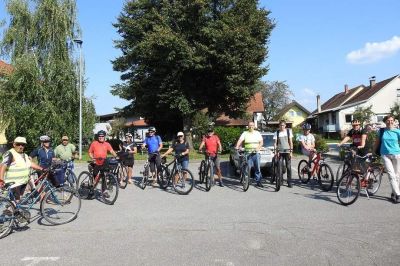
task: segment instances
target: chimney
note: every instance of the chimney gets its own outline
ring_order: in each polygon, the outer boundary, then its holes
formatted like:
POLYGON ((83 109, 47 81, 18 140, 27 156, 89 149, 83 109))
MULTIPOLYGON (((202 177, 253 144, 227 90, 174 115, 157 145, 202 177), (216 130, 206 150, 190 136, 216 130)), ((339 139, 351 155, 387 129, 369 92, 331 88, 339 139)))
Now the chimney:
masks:
POLYGON ((320 95, 315 96, 317 97, 317 112, 320 113, 321 111, 321 110, 320 95))
POLYGON ((369 78, 370 84, 370 88, 372 88, 376 83, 376 78, 377 77, 373 76, 369 78))
POLYGON ((349 91, 348 86, 348 84, 345 84, 344 87, 344 91, 346 95, 349 91))

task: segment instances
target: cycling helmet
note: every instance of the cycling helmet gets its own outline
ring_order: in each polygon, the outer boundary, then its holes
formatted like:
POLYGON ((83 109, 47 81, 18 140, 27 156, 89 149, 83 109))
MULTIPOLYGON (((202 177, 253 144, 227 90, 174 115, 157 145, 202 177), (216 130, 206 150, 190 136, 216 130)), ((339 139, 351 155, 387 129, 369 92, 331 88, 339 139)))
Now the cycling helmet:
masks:
POLYGON ((153 131, 156 132, 156 128, 155 127, 151 127, 147 130, 149 131, 153 131))
POLYGON ((51 140, 51 138, 50 137, 46 135, 42 135, 42 137, 41 135, 39 139, 40 141, 41 142, 50 142, 51 140))
POLYGON ((133 135, 132 134, 128 132, 128 133, 125 134, 125 137, 133 137, 133 135))
POLYGON ((214 131, 213 127, 209 127, 207 130, 207 132, 213 132, 214 131))
POLYGON ((302 130, 311 130, 311 125, 308 123, 304 123, 306 124, 303 124, 302 128, 304 129, 302 130))
POLYGON ((97 132, 97 136, 106 136, 106 132, 103 130, 101 130, 97 132))

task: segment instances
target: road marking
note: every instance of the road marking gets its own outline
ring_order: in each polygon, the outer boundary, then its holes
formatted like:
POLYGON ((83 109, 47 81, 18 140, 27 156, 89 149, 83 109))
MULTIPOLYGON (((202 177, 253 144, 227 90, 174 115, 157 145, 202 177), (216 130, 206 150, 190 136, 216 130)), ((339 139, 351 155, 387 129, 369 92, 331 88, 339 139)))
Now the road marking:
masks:
POLYGON ((60 257, 25 257, 20 260, 22 261, 33 261, 25 266, 31 266, 39 264, 41 262, 46 261, 50 261, 54 262, 60 259, 60 257))

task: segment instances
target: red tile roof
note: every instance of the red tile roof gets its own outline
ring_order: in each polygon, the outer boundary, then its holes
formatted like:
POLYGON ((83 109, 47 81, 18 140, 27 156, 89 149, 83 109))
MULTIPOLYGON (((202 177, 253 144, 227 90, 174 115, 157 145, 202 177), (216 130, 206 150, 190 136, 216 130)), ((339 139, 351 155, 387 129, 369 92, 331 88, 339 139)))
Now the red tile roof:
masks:
POLYGON ((128 127, 132 126, 137 127, 146 127, 149 125, 143 120, 145 119, 139 119, 137 120, 136 120, 125 123, 125 126, 128 127))
POLYGON ((9 64, 5 63, 4 61, 0 60, 0 76, 3 75, 7 75, 11 73, 13 69, 13 67, 9 64))

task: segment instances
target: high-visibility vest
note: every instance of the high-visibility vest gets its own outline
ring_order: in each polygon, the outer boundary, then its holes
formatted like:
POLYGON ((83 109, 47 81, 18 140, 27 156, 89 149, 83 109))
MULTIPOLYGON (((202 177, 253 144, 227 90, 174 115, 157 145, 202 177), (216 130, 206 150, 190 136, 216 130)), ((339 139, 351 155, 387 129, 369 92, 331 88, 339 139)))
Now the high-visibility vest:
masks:
POLYGON ((259 145, 259 134, 256 134, 259 132, 253 131, 252 133, 248 131, 247 131, 244 137, 244 147, 246 151, 252 151, 256 150, 259 145))
POLYGON ((30 163, 29 159, 25 154, 21 154, 17 152, 13 149, 12 149, 10 150, 9 150, 12 155, 14 159, 14 163, 9 166, 6 171, 5 178, 5 182, 15 182, 15 185, 21 185, 26 184, 29 180, 29 175, 30 163))

